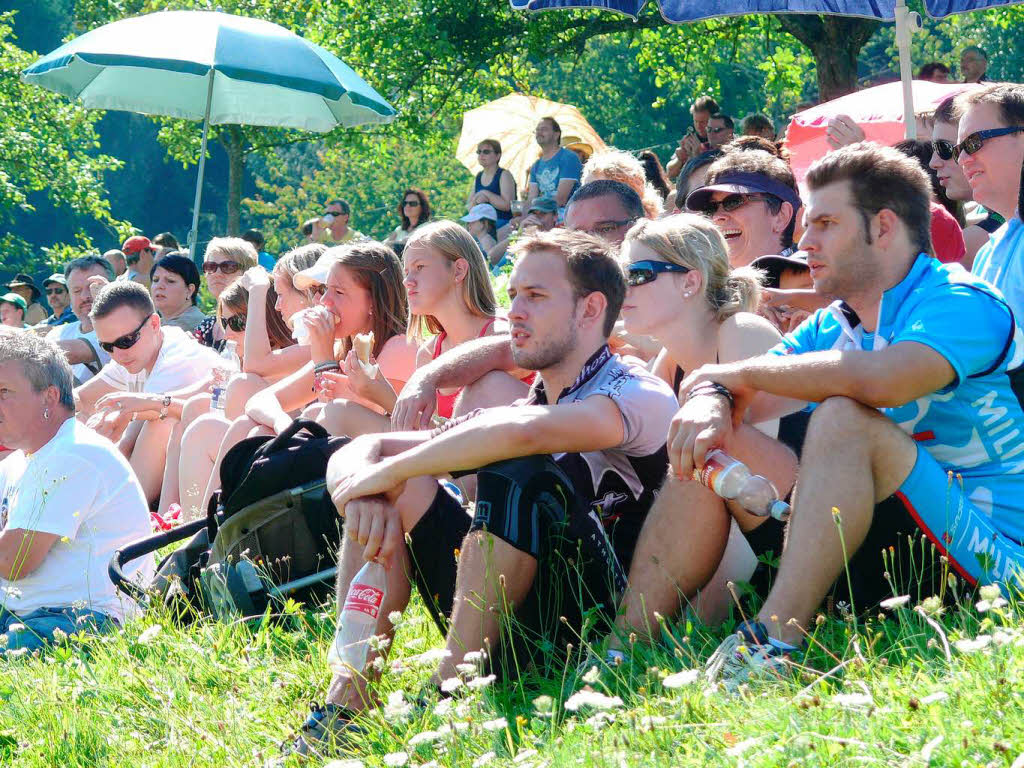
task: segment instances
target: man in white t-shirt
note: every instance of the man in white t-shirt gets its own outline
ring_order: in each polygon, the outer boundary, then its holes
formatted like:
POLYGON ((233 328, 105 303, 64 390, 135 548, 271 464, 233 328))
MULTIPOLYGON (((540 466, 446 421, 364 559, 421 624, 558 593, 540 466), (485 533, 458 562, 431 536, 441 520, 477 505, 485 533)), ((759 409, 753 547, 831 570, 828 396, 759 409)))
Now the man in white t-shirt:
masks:
POLYGON ((110 360, 110 356, 100 348, 89 314, 93 304, 93 298, 89 286, 89 278, 98 276, 110 280, 114 279, 113 271, 107 261, 97 256, 86 256, 75 259, 67 264, 64 271, 72 309, 78 320, 55 327, 46 334, 47 338, 63 350, 72 368, 76 384, 82 384, 89 380, 110 360))
POLYGON ((120 450, 129 460, 149 501, 155 501, 159 493, 165 462, 167 442, 175 421, 167 416, 172 397, 187 397, 207 390, 211 377, 211 372, 221 359, 212 349, 203 346, 178 328, 162 327, 149 294, 143 286, 130 281, 119 281, 105 285, 95 298, 90 314, 100 348, 110 354, 111 359, 95 377, 76 389, 74 394, 79 416, 103 435, 118 442, 120 450), (137 421, 131 416, 137 411, 131 392, 164 394, 163 408, 153 420, 137 421), (124 392, 124 397, 103 397, 124 392))
MULTIPOLYGON (((0 339, 0 442, 17 450, 0 464, 0 654, 40 648, 52 641, 58 630, 66 634, 89 628, 101 631, 115 628, 134 610, 133 604, 120 598, 107 575, 107 565, 115 550, 150 534, 147 506, 140 487, 128 464, 111 443, 75 420, 71 367, 55 344, 30 334, 1 334, 0 339)), ((152 556, 136 560, 125 576, 147 585, 155 570, 152 556)))

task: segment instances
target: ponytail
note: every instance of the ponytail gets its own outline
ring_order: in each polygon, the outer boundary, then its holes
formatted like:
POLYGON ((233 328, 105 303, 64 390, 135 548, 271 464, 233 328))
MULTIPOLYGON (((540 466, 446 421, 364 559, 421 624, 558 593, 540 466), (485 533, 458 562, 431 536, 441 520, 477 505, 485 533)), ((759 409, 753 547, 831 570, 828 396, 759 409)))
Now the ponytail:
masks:
POLYGON ((708 296, 718 322, 722 322, 732 316, 740 312, 756 312, 760 301, 762 287, 765 276, 764 272, 750 267, 742 267, 731 270, 720 290, 713 294, 709 291, 708 296))

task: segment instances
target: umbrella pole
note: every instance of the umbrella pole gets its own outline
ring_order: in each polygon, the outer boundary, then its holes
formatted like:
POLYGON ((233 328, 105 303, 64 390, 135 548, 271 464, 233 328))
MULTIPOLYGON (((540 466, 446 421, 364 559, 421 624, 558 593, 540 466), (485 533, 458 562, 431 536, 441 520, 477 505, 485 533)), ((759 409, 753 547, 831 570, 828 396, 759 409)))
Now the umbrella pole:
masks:
POLYGON ((906 4, 905 0, 897 0, 895 8, 895 20, 896 26, 895 35, 899 56, 901 80, 902 84, 905 128, 905 139, 917 139, 917 128, 913 102, 912 79, 911 40, 913 33, 921 29, 921 16, 915 12, 910 11, 906 4))
POLYGON ((215 74, 215 70, 211 67, 208 76, 208 88, 201 143, 201 149, 198 167, 198 173, 193 212, 192 226, 188 236, 190 258, 194 264, 198 235, 198 223, 201 200, 201 193, 204 176, 206 154, 209 124, 215 74))

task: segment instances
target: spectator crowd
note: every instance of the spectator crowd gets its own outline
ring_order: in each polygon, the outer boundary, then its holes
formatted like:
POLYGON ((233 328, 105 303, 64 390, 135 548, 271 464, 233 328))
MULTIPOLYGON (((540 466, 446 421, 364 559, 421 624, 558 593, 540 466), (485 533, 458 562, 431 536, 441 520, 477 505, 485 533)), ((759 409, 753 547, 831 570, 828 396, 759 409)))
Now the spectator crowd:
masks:
MULTIPOLYGON (((12 278, 0 301, 0 654, 45 648, 58 631, 114 631, 140 609, 116 592, 105 573, 112 552, 149 534, 152 519, 199 520, 220 487, 224 456, 247 437, 280 435, 299 417, 351 439, 327 463, 326 485, 345 532, 338 556, 338 610, 356 573, 370 559, 386 565, 387 583, 375 634, 391 638, 390 613, 405 609, 415 586, 445 639, 445 651, 428 685, 436 692, 482 652, 498 676, 527 660, 545 670, 586 632, 590 654, 580 667, 602 670, 628 662, 633 642, 660 643, 662 622, 685 616, 715 626, 738 608, 746 618, 707 660, 707 682, 731 691, 752 677, 788 675, 826 599, 869 610, 897 594, 940 594, 951 574, 968 589, 994 583, 1009 597, 1024 588, 1024 407, 1021 396, 1024 300, 1024 85, 986 81, 986 52, 971 46, 960 57, 964 79, 979 85, 948 99, 929 118, 931 137, 888 147, 865 141, 857 122, 840 115, 827 128, 831 149, 797 179, 772 120, 758 113, 734 120, 713 97, 699 98, 665 168, 655 154, 608 149, 580 157, 549 116, 535 126, 538 156, 520 190, 493 138, 476 147, 480 165, 458 221, 436 218, 427 191, 409 185, 397 203, 394 230, 380 243, 357 231, 358 215, 343 198, 329 200, 279 259, 267 252, 260 231, 210 240, 198 267, 171 234, 133 236, 102 255, 81 255, 37 285, 29 273, 12 278), (722 489, 740 463, 769 482, 773 497, 754 504, 722 489), (507 272, 509 307, 501 308, 491 278, 507 272), (938 554, 925 563, 911 561, 921 539, 938 554), (357 353, 363 335, 370 334, 368 362, 357 353)), ((326 697, 282 749, 321 758, 358 732, 358 718, 374 701, 374 674, 336 668, 326 697)), ((154 562, 146 556, 126 574, 144 586, 153 578, 154 562)), ((947 83, 950 69, 932 62, 919 77, 947 83)), ((385 640, 369 656, 387 655, 385 640)))

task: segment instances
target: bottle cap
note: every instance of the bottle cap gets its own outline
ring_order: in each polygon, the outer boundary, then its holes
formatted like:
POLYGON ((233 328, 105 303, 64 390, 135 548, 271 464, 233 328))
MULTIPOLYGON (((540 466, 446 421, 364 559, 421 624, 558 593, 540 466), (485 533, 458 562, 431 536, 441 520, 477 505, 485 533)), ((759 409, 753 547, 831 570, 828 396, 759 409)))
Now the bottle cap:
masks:
POLYGON ((780 500, 776 500, 769 506, 769 513, 771 517, 780 521, 784 522, 789 519, 791 512, 790 505, 785 502, 780 500))

